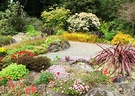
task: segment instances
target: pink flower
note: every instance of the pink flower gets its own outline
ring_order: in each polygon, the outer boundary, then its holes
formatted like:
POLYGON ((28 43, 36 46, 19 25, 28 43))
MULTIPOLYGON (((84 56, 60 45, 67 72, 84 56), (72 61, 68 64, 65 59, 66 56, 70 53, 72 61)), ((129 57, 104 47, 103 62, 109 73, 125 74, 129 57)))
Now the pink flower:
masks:
POLYGON ((86 91, 90 91, 88 90, 89 88, 89 86, 85 86, 86 91))

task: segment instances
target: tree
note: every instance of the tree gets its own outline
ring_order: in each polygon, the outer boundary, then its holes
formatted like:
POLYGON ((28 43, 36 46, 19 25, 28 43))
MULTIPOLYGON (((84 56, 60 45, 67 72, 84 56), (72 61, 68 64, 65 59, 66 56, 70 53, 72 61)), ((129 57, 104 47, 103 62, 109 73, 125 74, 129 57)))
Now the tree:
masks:
POLYGON ((126 2, 122 4, 121 3, 121 7, 118 14, 118 18, 123 19, 121 20, 126 20, 128 22, 132 24, 132 28, 134 31, 133 30, 133 35, 135 35, 135 1, 131 2, 126 2))

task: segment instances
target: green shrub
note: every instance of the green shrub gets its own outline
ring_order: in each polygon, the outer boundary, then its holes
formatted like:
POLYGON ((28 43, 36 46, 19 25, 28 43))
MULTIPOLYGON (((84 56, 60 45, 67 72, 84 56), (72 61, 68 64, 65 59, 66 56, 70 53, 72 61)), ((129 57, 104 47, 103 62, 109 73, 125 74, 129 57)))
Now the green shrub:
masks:
POLYGON ((19 80, 21 78, 26 76, 29 72, 28 68, 27 70, 26 67, 23 65, 22 64, 18 65, 15 63, 13 63, 11 64, 5 68, 1 70, 3 71, 0 71, 0 76, 8 76, 12 79, 15 80, 19 80))
POLYGON ((43 20, 44 24, 46 27, 50 27, 58 29, 64 28, 66 24, 66 21, 69 15, 70 11, 66 9, 62 8, 56 8, 55 10, 49 11, 50 12, 44 11, 41 15, 41 16, 43 20))
POLYGON ((101 32, 103 32, 106 40, 111 41, 116 34, 117 34, 118 30, 114 30, 114 29, 110 27, 114 26, 110 23, 112 22, 104 22, 104 20, 101 24, 100 28, 101 32))
POLYGON ((7 45, 11 43, 13 39, 12 40, 12 36, 0 36, 0 46, 7 45))
POLYGON ((32 25, 27 25, 25 26, 24 27, 24 32, 27 32, 35 30, 34 26, 32 25))
POLYGON ((72 32, 88 32, 93 31, 99 29, 100 23, 98 18, 95 14, 82 12, 82 13, 77 14, 79 13, 77 13, 69 18, 68 19, 67 21, 69 24, 68 30, 72 32))
POLYGON ((17 61, 18 64, 22 64, 27 66, 25 67, 30 70, 33 70, 39 72, 42 70, 44 70, 48 68, 49 66, 50 68, 50 59, 46 57, 38 57, 26 56, 22 56, 24 57, 19 57, 17 61))
POLYGON ((51 35, 54 35, 54 29, 52 28, 42 26, 44 27, 41 28, 41 32, 45 35, 49 35, 47 36, 51 35))
POLYGON ((54 79, 53 74, 47 71, 44 71, 44 72, 40 74, 40 76, 36 82, 35 83, 36 85, 45 83, 49 83, 50 81, 54 79))
POLYGON ((43 25, 43 22, 40 20, 34 17, 25 17, 25 21, 27 25, 30 25, 34 26, 35 30, 40 31, 43 25))
POLYGON ((1 34, 6 35, 12 35, 16 34, 16 31, 21 31, 23 27, 24 23, 23 21, 24 19, 25 14, 24 14, 23 10, 23 6, 21 6, 19 2, 14 3, 13 1, 13 3, 9 5, 5 12, 3 12, 3 15, 1 19, 0 17, 0 30, 1 28, 0 32, 1 34))

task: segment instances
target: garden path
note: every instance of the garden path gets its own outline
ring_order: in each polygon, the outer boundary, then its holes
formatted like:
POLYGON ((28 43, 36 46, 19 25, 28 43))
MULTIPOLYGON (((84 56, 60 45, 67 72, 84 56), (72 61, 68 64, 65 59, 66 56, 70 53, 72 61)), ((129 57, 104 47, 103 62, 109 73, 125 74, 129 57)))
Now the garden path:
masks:
MULTIPOLYGON (((69 42, 71 46, 70 48, 69 46, 69 48, 65 50, 52 53, 49 53, 41 55, 42 56, 46 56, 52 60, 55 60, 56 59, 56 55, 57 56, 64 59, 66 55, 67 56, 68 56, 74 59, 83 58, 87 60, 91 59, 90 58, 95 56, 98 52, 102 50, 99 46, 94 43, 90 43, 78 42, 69 41, 69 42)), ((103 48, 107 48, 111 46, 112 45, 104 44, 100 44, 103 48)))
MULTIPOLYGON (((94 43, 87 43, 81 42, 69 41, 69 42, 71 46, 70 48, 69 46, 69 48, 65 50, 52 53, 48 53, 40 55, 41 56, 46 56, 52 60, 55 60, 56 59, 56 55, 57 56, 63 59, 66 57, 64 56, 68 56, 72 58, 73 59, 83 58, 87 60, 91 59, 90 58, 95 56, 98 52, 102 50, 99 46, 94 43)), ((24 36, 25 35, 21 33, 12 37, 17 41, 17 43, 21 42, 22 39, 20 38, 24 36)), ((107 48, 111 46, 112 45, 104 44, 100 44, 102 47, 107 48)))

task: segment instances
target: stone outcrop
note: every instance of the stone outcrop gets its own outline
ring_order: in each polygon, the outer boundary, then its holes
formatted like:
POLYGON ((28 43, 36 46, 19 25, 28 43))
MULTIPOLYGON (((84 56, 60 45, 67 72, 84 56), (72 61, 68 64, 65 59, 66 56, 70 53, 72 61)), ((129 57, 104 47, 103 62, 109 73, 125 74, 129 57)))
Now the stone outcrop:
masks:
POLYGON ((62 41, 64 42, 58 41, 55 42, 49 45, 47 52, 55 52, 64 50, 69 48, 70 46, 69 42, 67 41, 62 41))

